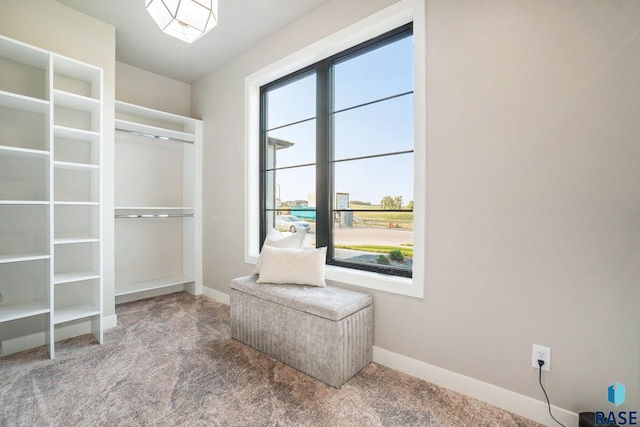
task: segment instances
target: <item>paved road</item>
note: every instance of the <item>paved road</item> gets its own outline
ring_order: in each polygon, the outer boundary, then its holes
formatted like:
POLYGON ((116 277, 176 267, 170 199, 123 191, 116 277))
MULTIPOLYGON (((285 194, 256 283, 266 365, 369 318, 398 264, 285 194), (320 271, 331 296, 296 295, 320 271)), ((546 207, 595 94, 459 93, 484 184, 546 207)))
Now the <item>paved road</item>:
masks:
MULTIPOLYGON (((413 232, 408 230, 372 227, 336 227, 334 230, 336 243, 341 244, 374 244, 383 245, 385 244, 392 245, 413 244, 413 232)), ((315 224, 312 223, 310 232, 307 238, 307 243, 315 241, 315 224)))

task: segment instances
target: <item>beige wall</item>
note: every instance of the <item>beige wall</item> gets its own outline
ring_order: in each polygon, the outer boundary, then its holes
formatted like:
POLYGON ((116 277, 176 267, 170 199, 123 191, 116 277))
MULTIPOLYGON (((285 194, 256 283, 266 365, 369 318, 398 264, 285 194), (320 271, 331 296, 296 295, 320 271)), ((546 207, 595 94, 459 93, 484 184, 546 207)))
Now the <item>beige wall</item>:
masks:
MULTIPOLYGON (((113 185, 109 185, 113 180, 113 156, 115 73, 115 31, 114 27, 80 13, 53 0, 3 0, 0 9, 0 34, 102 68, 104 81, 103 104, 103 167, 104 235, 113 236, 113 185)), ((104 279, 105 294, 104 307, 105 316, 115 315, 113 291, 113 239, 105 238, 104 243, 105 258, 104 279)))
POLYGON ((116 99, 122 101, 146 107, 189 117, 191 116, 191 86, 186 83, 177 81, 136 67, 122 62, 116 62, 116 99))
MULTIPOLYGON (((617 379, 627 386, 627 410, 640 410, 640 141, 640 3, 633 0, 543 0, 427 0, 427 155, 427 269, 424 300, 373 291, 375 308, 375 346, 541 400, 536 370, 530 367, 531 347, 534 343, 552 347, 552 371, 544 379, 554 404, 570 411, 607 410, 606 387, 617 379)), ((253 271, 243 260, 243 205, 244 77, 393 2, 389 0, 332 0, 192 84, 193 113, 205 120, 204 232, 205 286, 228 294, 230 279, 253 271)))

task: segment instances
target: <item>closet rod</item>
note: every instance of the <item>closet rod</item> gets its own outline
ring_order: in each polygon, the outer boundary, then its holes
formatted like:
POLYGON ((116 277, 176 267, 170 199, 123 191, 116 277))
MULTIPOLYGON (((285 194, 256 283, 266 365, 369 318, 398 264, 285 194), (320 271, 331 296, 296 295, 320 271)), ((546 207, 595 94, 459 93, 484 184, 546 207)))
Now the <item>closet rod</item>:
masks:
POLYGON ((114 218, 174 218, 189 217, 193 217, 196 215, 192 213, 193 214, 119 214, 121 215, 116 214, 114 218))
POLYGON ((150 138, 164 140, 170 140, 185 143, 193 144, 194 142, 192 141, 176 138, 164 136, 156 135, 148 133, 141 132, 135 131, 119 128, 115 128, 116 131, 125 132, 133 135, 140 136, 148 137, 150 138))

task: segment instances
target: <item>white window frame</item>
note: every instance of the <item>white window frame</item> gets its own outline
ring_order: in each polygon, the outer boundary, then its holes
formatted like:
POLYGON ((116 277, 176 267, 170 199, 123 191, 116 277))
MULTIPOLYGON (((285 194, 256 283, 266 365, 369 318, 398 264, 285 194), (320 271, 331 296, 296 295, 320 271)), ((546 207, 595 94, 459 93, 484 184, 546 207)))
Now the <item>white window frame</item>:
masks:
POLYGON ((413 21, 414 57, 414 237, 412 278, 401 277, 329 265, 325 266, 327 280, 419 298, 423 298, 426 268, 426 213, 425 208, 426 186, 426 49, 425 2, 421 0, 403 0, 294 53, 250 75, 245 78, 245 144, 244 148, 245 170, 245 230, 244 257, 246 263, 255 264, 259 253, 260 218, 259 151, 260 87, 266 84, 408 23, 413 21))

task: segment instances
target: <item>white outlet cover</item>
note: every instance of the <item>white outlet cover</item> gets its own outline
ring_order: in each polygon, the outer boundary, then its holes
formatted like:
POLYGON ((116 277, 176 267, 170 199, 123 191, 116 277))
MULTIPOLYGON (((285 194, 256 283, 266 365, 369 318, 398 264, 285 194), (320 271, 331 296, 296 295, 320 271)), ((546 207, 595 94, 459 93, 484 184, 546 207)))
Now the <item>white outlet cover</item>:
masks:
POLYGON ((541 359, 546 363, 542 366, 542 370, 548 372, 550 371, 551 359, 551 348, 533 344, 532 349, 532 356, 531 363, 533 368, 539 369, 538 360, 541 359))

